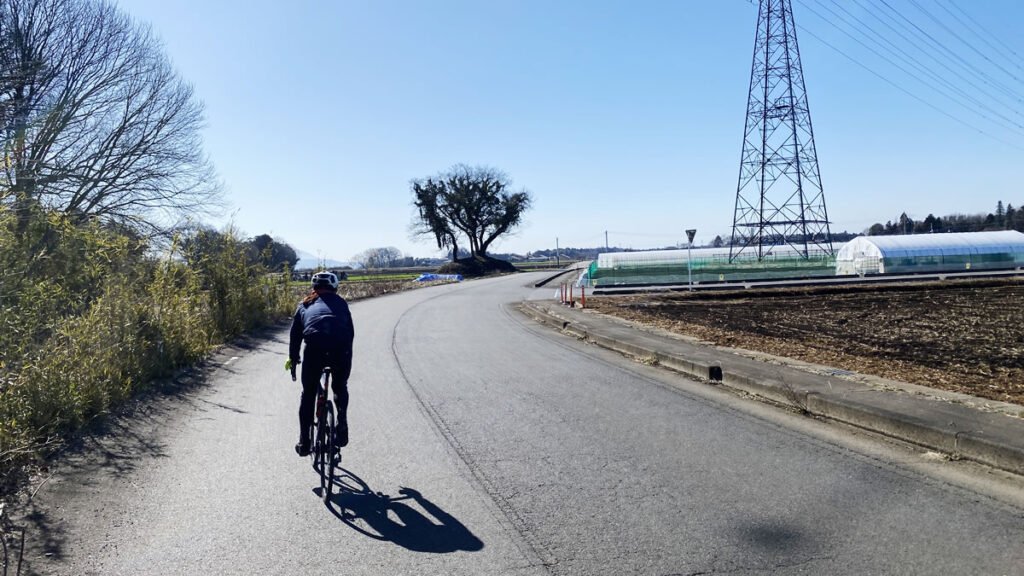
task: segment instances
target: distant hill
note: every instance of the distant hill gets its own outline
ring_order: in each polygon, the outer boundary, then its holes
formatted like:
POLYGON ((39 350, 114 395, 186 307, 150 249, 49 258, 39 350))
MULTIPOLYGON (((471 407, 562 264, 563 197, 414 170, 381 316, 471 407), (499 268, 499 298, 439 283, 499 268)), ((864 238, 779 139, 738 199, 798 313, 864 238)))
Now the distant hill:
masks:
POLYGON ((360 264, 353 262, 340 261, 331 259, 324 259, 318 262, 318 258, 314 255, 300 250, 296 250, 299 260, 295 266, 295 270, 306 270, 315 268, 321 264, 328 268, 336 269, 346 267, 353 268, 359 268, 360 264))

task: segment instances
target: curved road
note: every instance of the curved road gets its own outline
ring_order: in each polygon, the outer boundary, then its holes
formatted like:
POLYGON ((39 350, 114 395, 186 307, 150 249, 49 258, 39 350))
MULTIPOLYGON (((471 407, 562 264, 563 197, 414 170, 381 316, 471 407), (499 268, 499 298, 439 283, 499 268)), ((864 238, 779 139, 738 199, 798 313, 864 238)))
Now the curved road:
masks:
POLYGON ((938 461, 907 447, 768 407, 618 356, 533 325, 512 306, 524 298, 551 297, 553 289, 532 289, 538 275, 520 275, 406 292, 352 304, 357 334, 350 415, 353 443, 344 453, 344 486, 327 507, 313 493, 319 482, 305 459, 294 456, 298 387, 283 373, 287 330, 223 351, 195 380, 143 402, 64 459, 35 497, 26 556, 34 573, 75 574, 844 574, 1024 574, 1024 486, 1019 479, 964 463, 938 461))

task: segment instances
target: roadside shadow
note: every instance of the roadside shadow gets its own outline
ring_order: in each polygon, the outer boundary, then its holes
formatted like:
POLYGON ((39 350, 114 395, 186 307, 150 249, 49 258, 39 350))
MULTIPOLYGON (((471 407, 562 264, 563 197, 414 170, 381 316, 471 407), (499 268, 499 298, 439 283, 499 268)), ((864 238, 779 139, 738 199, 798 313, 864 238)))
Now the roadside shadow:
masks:
POLYGON ((750 548, 781 553, 792 553, 805 548, 811 544, 803 530, 796 526, 780 522, 754 522, 735 527, 735 535, 750 548))
MULTIPOLYGON (((338 467, 332 496, 327 503, 328 509, 340 520, 354 530, 370 538, 390 542, 412 551, 435 553, 450 553, 458 551, 474 552, 484 549, 484 543, 478 538, 462 523, 414 489, 406 487, 400 488, 398 497, 373 491, 363 480, 349 470, 338 467)), ((315 492, 320 493, 320 489, 316 487, 315 492)))
POLYGON ((226 362, 233 355, 262 350, 264 346, 276 346, 280 351, 280 326, 272 326, 236 340, 191 367, 184 367, 172 375, 149 382, 132 396, 110 411, 99 414, 81 429, 60 440, 54 450, 37 461, 34 466, 14 471, 15 476, 0 497, 10 505, 7 513, 25 532, 25 574, 57 572, 72 549, 74 535, 69 533, 63 515, 64 502, 82 498, 106 483, 130 485, 132 475, 157 460, 170 457, 166 438, 173 430, 189 426, 193 420, 213 416, 212 412, 221 411, 245 414, 244 409, 205 398, 205 394, 217 380, 234 369, 226 362))

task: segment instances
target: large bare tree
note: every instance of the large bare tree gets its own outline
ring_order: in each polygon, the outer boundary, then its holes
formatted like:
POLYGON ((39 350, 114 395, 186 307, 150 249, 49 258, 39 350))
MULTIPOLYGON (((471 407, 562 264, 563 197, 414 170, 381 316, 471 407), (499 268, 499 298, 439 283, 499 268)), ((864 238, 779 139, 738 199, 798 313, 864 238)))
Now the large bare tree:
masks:
POLYGON ((530 207, 531 199, 529 192, 524 189, 517 192, 510 191, 511 181, 505 174, 494 168, 482 166, 472 167, 460 164, 437 176, 412 181, 411 186, 419 216, 412 228, 415 235, 433 235, 439 248, 452 248, 453 260, 457 260, 458 240, 461 233, 469 241, 471 254, 475 257, 485 259, 487 250, 491 243, 517 226, 521 221, 523 213, 530 207))
POLYGON ((33 205, 45 205, 73 215, 102 217, 152 229, 166 226, 182 213, 204 212, 219 201, 219 185, 201 145, 202 107, 189 85, 179 78, 148 26, 138 24, 105 0, 0 0, 0 112, 4 141, 4 155, 0 179, 4 202, 22 208, 22 214, 33 205))

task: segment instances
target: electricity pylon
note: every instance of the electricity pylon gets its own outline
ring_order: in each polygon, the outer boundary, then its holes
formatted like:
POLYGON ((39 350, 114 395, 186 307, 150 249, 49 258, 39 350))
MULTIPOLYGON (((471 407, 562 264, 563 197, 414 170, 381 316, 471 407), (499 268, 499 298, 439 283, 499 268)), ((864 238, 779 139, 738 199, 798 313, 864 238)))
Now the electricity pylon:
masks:
POLYGON ((806 258, 813 251, 833 252, 824 195, 820 176, 795 27, 790 0, 760 0, 758 24, 753 60, 730 252, 730 262, 740 254, 755 252, 759 261, 769 254, 773 246, 790 246, 806 258))

